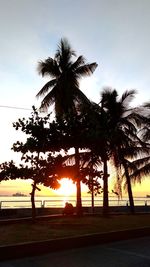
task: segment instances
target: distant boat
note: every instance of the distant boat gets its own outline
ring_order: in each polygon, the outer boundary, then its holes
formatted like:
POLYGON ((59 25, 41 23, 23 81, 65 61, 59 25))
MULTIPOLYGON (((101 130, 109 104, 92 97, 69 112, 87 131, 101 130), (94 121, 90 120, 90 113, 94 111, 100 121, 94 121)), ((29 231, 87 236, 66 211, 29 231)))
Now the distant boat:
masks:
POLYGON ((146 195, 147 198, 150 198, 150 195, 146 195))
POLYGON ((23 197, 28 196, 20 192, 18 192, 14 194, 11 196, 19 197, 23 197))

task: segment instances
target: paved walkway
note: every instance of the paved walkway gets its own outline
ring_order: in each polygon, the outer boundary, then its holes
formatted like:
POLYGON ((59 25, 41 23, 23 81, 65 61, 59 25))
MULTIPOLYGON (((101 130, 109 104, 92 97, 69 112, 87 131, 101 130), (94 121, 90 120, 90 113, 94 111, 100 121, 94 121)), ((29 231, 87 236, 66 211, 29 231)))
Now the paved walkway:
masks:
POLYGON ((129 240, 101 245, 83 248, 69 250, 47 254, 45 255, 28 258, 21 259, 2 262, 0 262, 0 267, 61 267, 120 267, 150 267, 150 237, 145 237, 137 239, 129 240))

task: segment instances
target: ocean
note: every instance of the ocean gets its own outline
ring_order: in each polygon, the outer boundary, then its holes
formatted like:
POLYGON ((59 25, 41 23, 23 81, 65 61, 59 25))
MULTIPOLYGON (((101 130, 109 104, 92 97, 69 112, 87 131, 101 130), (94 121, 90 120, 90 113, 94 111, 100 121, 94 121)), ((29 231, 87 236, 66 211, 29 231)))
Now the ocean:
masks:
MULTIPOLYGON (((35 203, 37 208, 40 207, 63 207, 65 206, 65 202, 69 202, 73 204, 73 206, 76 206, 76 197, 74 196, 55 196, 51 197, 47 196, 36 196, 35 199, 35 203)), ((0 208, 2 209, 15 208, 31 208, 31 205, 30 196, 4 196, 0 196, 0 208)), ((118 200, 118 198, 114 197, 110 197, 109 200, 109 205, 112 206, 125 206, 129 204, 128 198, 124 197, 122 199, 118 200)), ((141 206, 150 205, 150 198, 144 197, 135 197, 134 200, 136 206, 141 206)), ((83 196, 82 199, 82 205, 85 206, 90 207, 91 205, 91 197, 90 195, 88 196, 83 196)), ((102 200, 102 196, 97 196, 94 201, 95 206, 102 206, 103 202, 102 200)))

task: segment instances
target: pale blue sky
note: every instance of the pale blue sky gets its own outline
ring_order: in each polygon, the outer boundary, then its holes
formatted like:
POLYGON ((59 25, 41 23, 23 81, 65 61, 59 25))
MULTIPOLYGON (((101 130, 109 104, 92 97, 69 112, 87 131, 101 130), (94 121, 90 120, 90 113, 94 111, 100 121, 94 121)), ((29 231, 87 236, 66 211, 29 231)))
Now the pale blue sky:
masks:
MULTIPOLYGON (((81 82, 81 88, 88 97, 94 101, 99 101, 100 92, 103 86, 111 86, 117 89, 120 94, 127 89, 137 88, 138 92, 136 103, 139 104, 150 99, 149 87, 150 85, 150 0, 54 0, 0 0, 0 96, 0 105, 6 105, 30 108, 34 104, 38 106, 35 96, 46 80, 39 76, 36 69, 38 61, 54 55, 55 50, 61 37, 67 38, 78 55, 83 54, 89 63, 95 61, 98 63, 98 67, 93 76, 81 82)), ((0 108, 1 139, 0 140, 0 162, 14 158, 18 158, 9 150, 15 140, 21 139, 19 134, 12 127, 12 122, 18 118, 30 114, 27 111, 15 110, 0 108)))

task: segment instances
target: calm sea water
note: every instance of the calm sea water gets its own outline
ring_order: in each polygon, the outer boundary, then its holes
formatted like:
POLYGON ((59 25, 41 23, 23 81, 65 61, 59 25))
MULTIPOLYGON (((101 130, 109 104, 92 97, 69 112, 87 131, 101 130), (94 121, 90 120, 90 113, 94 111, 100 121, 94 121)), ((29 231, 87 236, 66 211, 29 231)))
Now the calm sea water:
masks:
MULTIPOLYGON (((64 207, 66 201, 71 202, 75 207, 76 203, 76 199, 75 196, 58 196, 54 197, 42 196, 36 196, 35 199, 36 207, 64 207)), ((0 206, 2 209, 13 208, 30 208, 31 206, 30 196, 23 197, 5 196, 0 196, 0 206)), ((122 198, 121 200, 117 200, 119 199, 115 197, 110 197, 109 200, 109 205, 112 206, 123 206, 127 205, 128 201, 128 198, 122 198)), ((144 206, 145 204, 150 205, 150 198, 142 197, 136 197, 135 199, 134 197, 135 205, 137 205, 144 206)), ((91 197, 90 195, 85 197, 82 197, 82 202, 83 206, 91 206, 91 197)), ((98 196, 96 197, 95 198, 95 206, 102 206, 102 196, 98 196)))

